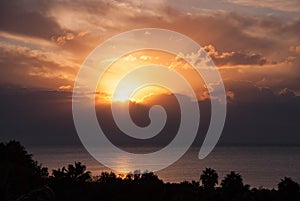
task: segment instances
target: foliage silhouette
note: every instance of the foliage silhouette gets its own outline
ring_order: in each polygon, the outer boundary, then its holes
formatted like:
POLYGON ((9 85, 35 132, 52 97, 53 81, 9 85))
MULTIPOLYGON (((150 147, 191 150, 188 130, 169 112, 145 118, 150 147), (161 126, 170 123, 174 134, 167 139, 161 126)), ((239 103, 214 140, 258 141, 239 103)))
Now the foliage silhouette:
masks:
POLYGON ((214 169, 206 168, 202 173, 200 177, 201 185, 195 181, 190 182, 186 181, 179 183, 164 183, 158 176, 151 172, 147 172, 135 171, 126 175, 117 175, 113 172, 103 172, 98 176, 91 177, 91 173, 85 169, 87 167, 79 162, 52 171, 52 175, 48 177, 48 172, 46 168, 41 167, 37 162, 32 160, 32 156, 26 152, 25 149, 19 142, 13 141, 6 143, 0 143, 0 201, 35 201, 39 200, 48 201, 96 201, 100 200, 105 201, 176 201, 218 201, 261 201, 265 200, 280 201, 299 201, 300 188, 298 183, 289 178, 284 177, 278 185, 278 190, 272 189, 255 188, 251 189, 249 185, 244 185, 241 175, 234 172, 227 174, 221 182, 221 186, 216 186, 218 183, 218 174, 214 169))
POLYGON ((210 191, 214 190, 215 185, 219 184, 218 183, 218 176, 217 172, 213 169, 209 168, 205 168, 207 169, 203 170, 201 177, 200 175, 200 180, 202 184, 204 189, 210 191))
POLYGON ((43 186, 43 187, 35 189, 26 194, 19 197, 16 201, 31 201, 35 200, 40 201, 55 201, 55 197, 54 193, 51 188, 50 188, 47 186, 43 186))
POLYGON ((10 141, 6 143, 0 143, 0 156, 1 160, 0 165, 0 200, 15 200, 21 195, 28 192, 34 188, 42 185, 42 179, 48 176, 48 170, 40 165, 32 159, 32 155, 28 154, 24 147, 20 143, 16 141, 10 141))
POLYGON ((278 185, 278 190, 281 195, 281 197, 286 199, 287 200, 294 200, 295 198, 299 200, 300 200, 300 188, 299 184, 294 181, 290 178, 286 177, 284 177, 278 185))
POLYGON ((81 164, 81 162, 75 162, 75 165, 69 164, 67 168, 63 167, 62 169, 53 170, 52 173, 53 177, 57 179, 67 179, 71 180, 75 182, 85 182, 90 180, 91 179, 91 175, 90 171, 86 171, 86 166, 81 164))
POLYGON ((225 177, 221 182, 221 186, 223 189, 224 190, 232 192, 239 192, 243 190, 244 188, 243 180, 240 174, 238 174, 233 171, 231 171, 229 175, 228 173, 225 177))
POLYGON ((221 182, 222 193, 222 197, 226 199, 224 200, 243 200, 243 198, 245 194, 249 193, 249 186, 243 184, 243 180, 240 174, 236 173, 233 171, 230 172, 230 173, 225 176, 225 177, 221 182))
POLYGON ((109 172, 102 172, 98 180, 96 180, 100 183, 104 184, 108 184, 113 183, 117 181, 117 177, 115 173, 113 172, 107 173, 109 172))

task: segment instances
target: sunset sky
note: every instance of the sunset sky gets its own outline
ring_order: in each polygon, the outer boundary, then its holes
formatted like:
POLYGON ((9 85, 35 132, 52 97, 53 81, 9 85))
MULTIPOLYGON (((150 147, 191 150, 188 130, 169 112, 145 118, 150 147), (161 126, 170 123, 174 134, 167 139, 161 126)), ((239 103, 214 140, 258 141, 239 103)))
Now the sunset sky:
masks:
MULTIPOLYGON (((268 0, 264 1, 252 0, 197 0, 181 1, 177 0, 129 1, 61 0, 12 0, 0 2, 0 113, 1 138, 6 139, 16 138, 32 144, 32 139, 41 144, 51 142, 59 143, 78 142, 72 123, 71 104, 71 94, 76 76, 81 65, 92 50, 104 41, 119 33, 139 28, 164 28, 184 34, 197 42, 208 52, 218 69, 223 79, 228 98, 228 116, 221 141, 228 143, 300 143, 299 129, 300 115, 300 0, 268 0)), ((199 101, 206 101, 205 86, 199 97, 199 101)), ((148 59, 137 53, 123 59, 131 59, 135 56, 143 60, 148 59)), ((118 78, 121 74, 117 74, 103 80, 104 83, 118 78)), ((99 88, 99 93, 107 94, 110 88, 104 89, 99 88)), ((189 73, 188 78, 193 81, 193 73, 189 73)), ((147 51, 144 56, 155 54, 147 51)), ((113 82, 106 85, 111 87, 113 82)), ((144 97, 148 92, 139 97, 144 97)))

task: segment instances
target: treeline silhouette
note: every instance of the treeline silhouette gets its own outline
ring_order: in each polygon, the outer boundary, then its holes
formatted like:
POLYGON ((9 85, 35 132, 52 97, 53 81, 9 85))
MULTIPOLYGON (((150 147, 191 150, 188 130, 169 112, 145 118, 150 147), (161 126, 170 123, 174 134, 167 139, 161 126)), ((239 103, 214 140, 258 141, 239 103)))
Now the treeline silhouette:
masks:
POLYGON ((81 201, 150 201, 215 201, 263 201, 267 200, 282 201, 300 201, 300 189, 299 184, 289 178, 284 177, 278 185, 278 189, 252 188, 248 185, 244 184, 241 175, 233 171, 228 174, 219 182, 219 178, 217 173, 214 169, 206 168, 202 173, 198 181, 175 183, 164 183, 158 176, 151 172, 146 172, 142 173, 138 171, 124 175, 117 175, 112 172, 103 172, 98 176, 92 176, 90 172, 86 170, 86 166, 78 162, 52 171, 50 176, 47 169, 32 159, 32 155, 27 153, 24 147, 17 141, 10 141, 6 143, 0 143, 0 201, 81 201))

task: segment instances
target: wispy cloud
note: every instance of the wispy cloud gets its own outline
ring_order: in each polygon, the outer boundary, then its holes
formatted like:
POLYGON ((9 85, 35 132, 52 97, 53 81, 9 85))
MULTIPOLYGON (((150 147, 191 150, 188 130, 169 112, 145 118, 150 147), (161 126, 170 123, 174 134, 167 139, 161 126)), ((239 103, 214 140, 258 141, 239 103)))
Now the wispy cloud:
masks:
POLYGON ((9 44, 4 42, 0 42, 0 65, 2 66, 0 70, 1 74, 1 83, 8 83, 24 85, 47 88, 55 87, 58 85, 64 83, 69 83, 73 82, 76 72, 79 67, 80 66, 72 61, 72 57, 70 55, 67 57, 68 54, 61 55, 60 53, 55 53, 50 49, 46 50, 38 49, 34 49, 27 47, 9 44), (28 78, 33 76, 37 79, 28 78))
POLYGON ((266 0, 262 1, 256 0, 227 0, 230 2, 247 6, 260 7, 266 8, 270 8, 274 10, 286 11, 293 12, 300 12, 300 2, 297 0, 288 0, 284 1, 280 0, 266 0))

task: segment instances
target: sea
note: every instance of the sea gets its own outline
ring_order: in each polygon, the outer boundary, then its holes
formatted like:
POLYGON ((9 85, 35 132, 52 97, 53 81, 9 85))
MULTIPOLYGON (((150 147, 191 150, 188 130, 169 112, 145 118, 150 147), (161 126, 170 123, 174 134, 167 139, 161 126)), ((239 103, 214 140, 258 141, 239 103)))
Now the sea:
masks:
MULTIPOLYGON (((164 182, 178 183, 184 181, 198 181, 203 170, 207 167, 215 169, 219 176, 219 183, 229 171, 234 171, 238 173, 242 176, 244 184, 249 184, 251 187, 262 188, 276 189, 278 184, 283 177, 290 177, 295 181, 300 183, 300 146, 238 146, 216 146, 212 152, 205 158, 201 160, 198 159, 199 147, 192 147, 177 161, 168 167, 159 171, 155 172, 164 182)), ((48 168, 51 175, 53 169, 61 168, 78 161, 87 166, 87 170, 91 171, 93 176, 100 175, 102 171, 113 171, 100 163, 87 152, 84 147, 78 146, 72 146, 68 145, 60 146, 36 146, 26 147, 29 153, 33 154, 33 158, 48 168)), ((126 159, 119 158, 120 163, 126 163, 126 159)), ((142 147, 138 149, 144 149, 142 147)))

